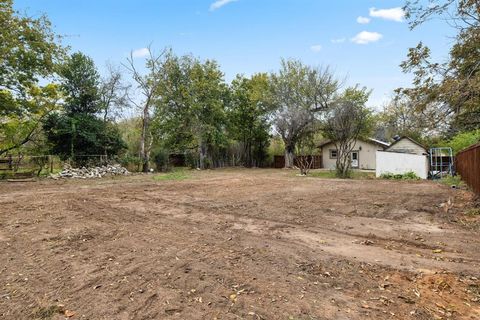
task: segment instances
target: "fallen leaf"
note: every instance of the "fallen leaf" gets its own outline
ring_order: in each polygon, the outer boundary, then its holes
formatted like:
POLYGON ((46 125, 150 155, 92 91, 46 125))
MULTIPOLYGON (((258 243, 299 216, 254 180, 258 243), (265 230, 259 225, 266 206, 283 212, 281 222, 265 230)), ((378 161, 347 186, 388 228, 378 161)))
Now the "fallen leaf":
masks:
POLYGON ((67 309, 64 313, 64 314, 67 318, 71 318, 71 317, 75 316, 75 312, 68 310, 67 309))

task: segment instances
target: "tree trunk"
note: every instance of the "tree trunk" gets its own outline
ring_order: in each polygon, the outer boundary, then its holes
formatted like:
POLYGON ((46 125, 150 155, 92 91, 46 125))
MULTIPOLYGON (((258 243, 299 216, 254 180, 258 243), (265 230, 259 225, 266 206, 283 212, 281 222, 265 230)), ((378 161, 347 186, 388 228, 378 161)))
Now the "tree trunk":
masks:
POLYGON ((252 163, 252 148, 251 141, 248 141, 247 144, 247 158, 246 167, 251 168, 253 166, 252 163))
POLYGON ((149 118, 148 107, 146 105, 143 111, 142 128, 142 130, 140 144, 140 156, 142 160, 142 172, 148 172, 149 170, 149 153, 146 146, 146 141, 148 133, 149 118))
POLYGON ((339 147, 337 147, 337 161, 336 166, 337 176, 340 178, 349 178, 351 173, 350 166, 351 168, 351 156, 349 151, 345 150, 346 148, 343 146, 339 147))
POLYGON ((291 144, 286 144, 285 151, 285 168, 293 168, 294 164, 294 160, 295 156, 294 153, 295 147, 294 145, 290 143, 291 144))
POLYGON ((206 149, 202 142, 201 142, 199 146, 199 169, 203 170, 204 168, 205 170, 205 159, 207 155, 206 154, 206 149))

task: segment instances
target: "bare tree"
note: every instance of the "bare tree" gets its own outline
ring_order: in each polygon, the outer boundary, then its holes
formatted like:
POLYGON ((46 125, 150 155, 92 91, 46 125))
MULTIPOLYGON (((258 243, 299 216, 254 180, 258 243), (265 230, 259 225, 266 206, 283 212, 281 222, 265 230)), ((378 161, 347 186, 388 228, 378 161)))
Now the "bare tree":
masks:
POLYGON ((336 147, 337 152, 336 167, 337 176, 343 178, 348 178, 351 173, 351 153, 358 139, 367 134, 370 128, 370 116, 371 112, 364 105, 348 99, 341 99, 335 103, 326 120, 323 132, 326 137, 332 140, 336 147))
POLYGON ((127 59, 127 64, 123 64, 131 74, 136 86, 138 96, 134 97, 128 96, 129 101, 141 111, 142 127, 140 145, 140 157, 142 160, 142 172, 149 172, 149 167, 150 155, 153 141, 150 129, 151 109, 155 102, 162 79, 163 68, 165 62, 166 48, 160 54, 156 54, 148 47, 148 54, 146 61, 147 74, 142 74, 136 67, 134 61, 134 56, 133 51, 127 59))
POLYGON ((277 109, 273 117, 274 128, 282 138, 285 145, 285 168, 291 168, 294 164, 294 158, 296 146, 299 141, 313 130, 313 124, 318 113, 326 112, 329 108, 330 104, 334 99, 340 86, 339 82, 328 68, 316 68, 304 65, 300 61, 292 60, 282 60, 282 67, 278 74, 272 74, 271 78, 272 100, 277 109))
POLYGON ((128 92, 130 86, 124 83, 122 74, 120 69, 110 64, 107 64, 107 76, 101 80, 99 91, 101 107, 101 113, 104 121, 106 122, 109 120, 113 121, 121 115, 129 105, 128 92))

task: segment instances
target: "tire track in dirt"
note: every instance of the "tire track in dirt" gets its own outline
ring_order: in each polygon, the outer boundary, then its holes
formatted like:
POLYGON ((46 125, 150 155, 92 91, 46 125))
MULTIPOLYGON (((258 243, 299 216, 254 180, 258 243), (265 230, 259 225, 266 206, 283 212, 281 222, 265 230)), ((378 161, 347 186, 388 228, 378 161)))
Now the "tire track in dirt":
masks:
MULTIPOLYGON (((392 319, 431 319, 435 315, 451 313, 453 319, 471 319, 480 314, 474 293, 480 284, 471 278, 460 275, 462 266, 468 270, 478 264, 478 237, 436 216, 437 209, 419 216, 414 210, 438 205, 436 198, 448 198, 450 190, 442 190, 427 183, 424 190, 417 184, 392 183, 398 189, 377 212, 373 203, 384 199, 386 183, 373 181, 346 183, 288 177, 283 171, 247 171, 229 173, 217 172, 199 174, 193 181, 152 183, 149 176, 115 181, 83 181, 58 185, 45 183, 36 189, 9 190, 0 195, 0 206, 9 212, 0 211, 0 229, 11 248, 0 251, 0 258, 16 257, 10 264, 3 263, 0 284, 7 294, 17 290, 10 300, 0 298, 0 314, 9 319, 27 318, 39 308, 61 303, 89 319, 139 319, 158 318, 181 319, 211 318, 228 319, 286 319, 290 317, 310 319, 392 319), (428 274, 407 267, 417 250, 428 250, 442 237, 451 238, 446 255, 452 254, 469 235, 470 247, 461 254, 472 259, 461 263, 449 265, 447 273, 428 274), (372 261, 368 252, 407 257, 407 266, 387 261, 388 256, 372 261), (28 271, 29 282, 13 282, 12 271, 21 272, 28 271), (402 201, 403 193, 409 198, 423 190, 416 205, 413 200, 402 201), (391 241, 400 247, 389 250, 382 248, 391 241), (362 245, 354 240, 373 240, 374 244, 362 245), (417 235, 424 237, 425 243, 410 240, 417 235), (7 280, 15 284, 14 291, 4 285, 7 280), (13 202, 9 191, 21 203, 20 207, 13 202), (336 192, 343 195, 330 202, 336 192), (352 258, 361 252, 361 259, 352 258)), ((444 262, 427 260, 419 264, 433 270, 444 262)), ((4 241, 0 241, 1 249, 8 248, 4 241)))
MULTIPOLYGON (((462 255, 451 252, 442 252, 442 258, 451 260, 462 259, 461 263, 434 260, 432 250, 437 246, 389 237, 382 238, 368 231, 370 226, 388 222, 367 218, 362 218, 366 230, 361 235, 326 226, 336 225, 331 216, 322 217, 322 224, 316 226, 299 229, 299 225, 287 223, 280 220, 259 218, 252 218, 252 214, 244 214, 235 210, 226 210, 222 207, 216 206, 212 207, 207 199, 187 198, 178 195, 158 195, 154 198, 147 197, 151 202, 162 204, 161 211, 169 212, 162 217, 178 223, 194 222, 198 224, 221 219, 235 224, 231 228, 244 230, 262 237, 271 237, 275 235, 294 241, 301 245, 308 245, 326 252, 334 256, 355 259, 362 262, 378 264, 391 267, 398 266, 402 269, 412 271, 420 271, 432 273, 444 270, 463 272, 478 276, 480 272, 478 268, 480 260, 466 258, 462 255), (400 244, 402 249, 387 250, 381 246, 388 241, 400 244), (359 239, 370 241, 374 237, 375 243, 364 245, 359 239), (417 252, 413 255, 407 251, 417 252), (430 258, 425 258, 421 256, 430 256, 430 258), (469 262, 468 266, 463 262, 469 262)), ((433 225, 415 223, 408 226, 403 226, 403 230, 427 230, 438 234, 437 237, 443 238, 452 232, 433 225)), ((139 208, 146 202, 145 198, 136 197, 134 201, 127 204, 123 202, 122 206, 139 208)))

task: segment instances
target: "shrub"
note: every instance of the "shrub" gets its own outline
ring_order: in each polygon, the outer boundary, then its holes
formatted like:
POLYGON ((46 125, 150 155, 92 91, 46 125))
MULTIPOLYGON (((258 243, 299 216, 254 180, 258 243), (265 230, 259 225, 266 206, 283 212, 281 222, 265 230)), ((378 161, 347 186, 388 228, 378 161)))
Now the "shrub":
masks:
POLYGON ((153 157, 154 162, 158 171, 163 172, 169 171, 170 169, 169 156, 169 152, 164 149, 160 149, 156 151, 155 150, 153 157))
POLYGON ((185 164, 189 167, 193 169, 198 167, 198 158, 196 154, 191 152, 190 152, 185 155, 185 164))
POLYGON ((386 173, 381 174, 381 176, 379 176, 383 179, 392 180, 417 180, 421 179, 412 171, 407 172, 402 174, 386 173))
POLYGON ((403 180, 417 180, 421 179, 412 171, 410 171, 403 174, 402 179, 403 180))
POLYGON ((142 163, 141 159, 139 156, 135 156, 130 154, 126 154, 124 155, 118 159, 118 161, 122 166, 126 168, 130 171, 135 171, 140 170, 140 167, 142 163))

